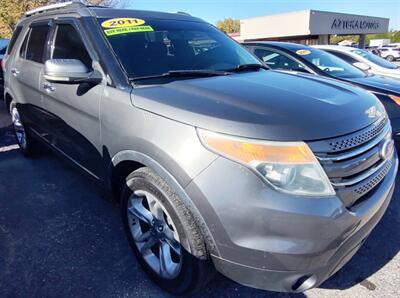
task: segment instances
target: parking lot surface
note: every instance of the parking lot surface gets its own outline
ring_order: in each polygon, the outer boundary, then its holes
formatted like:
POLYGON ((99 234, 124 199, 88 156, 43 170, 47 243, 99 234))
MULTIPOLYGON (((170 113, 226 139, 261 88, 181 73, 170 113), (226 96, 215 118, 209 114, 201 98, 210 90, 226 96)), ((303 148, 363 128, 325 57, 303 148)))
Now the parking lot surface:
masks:
MULTIPOLYGON (((0 297, 170 297, 154 285, 142 271, 129 249, 121 224, 118 206, 111 202, 93 182, 50 153, 45 153, 34 159, 25 159, 18 151, 9 124, 9 119, 4 110, 4 106, 0 103, 0 297)), ((399 193, 400 179, 397 179, 397 186, 394 197, 385 216, 353 259, 341 270, 319 288, 308 291, 302 294, 283 294, 267 292, 243 287, 221 276, 196 296, 200 297, 359 297, 399 297, 400 289, 400 197, 399 193)))

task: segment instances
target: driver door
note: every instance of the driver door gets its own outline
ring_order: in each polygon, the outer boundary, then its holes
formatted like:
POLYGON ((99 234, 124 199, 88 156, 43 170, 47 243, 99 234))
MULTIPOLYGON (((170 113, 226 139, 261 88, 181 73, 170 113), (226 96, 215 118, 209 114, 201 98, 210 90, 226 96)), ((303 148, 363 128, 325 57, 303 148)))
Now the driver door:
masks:
MULTIPOLYGON (((44 96, 44 104, 48 114, 47 120, 50 133, 50 142, 53 147, 94 177, 100 179, 104 176, 104 169, 102 159, 102 148, 100 140, 100 130, 99 105, 105 86, 105 79, 99 84, 95 85, 87 83, 60 83, 48 82, 42 74, 40 81, 40 87, 42 88, 44 96)), ((84 63, 89 70, 93 70, 96 64, 96 69, 103 73, 99 67, 93 60, 84 41, 86 39, 81 36, 82 31, 77 22, 72 21, 63 21, 56 23, 54 34, 52 39, 50 59, 77 59, 84 63)))

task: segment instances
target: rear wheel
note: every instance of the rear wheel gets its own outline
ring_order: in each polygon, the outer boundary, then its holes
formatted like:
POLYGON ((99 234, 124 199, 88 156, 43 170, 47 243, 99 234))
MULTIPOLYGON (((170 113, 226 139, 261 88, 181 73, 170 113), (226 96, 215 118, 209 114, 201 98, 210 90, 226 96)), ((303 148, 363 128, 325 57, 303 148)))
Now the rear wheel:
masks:
POLYGON ((174 294, 187 294, 195 291, 205 285, 212 275, 213 269, 211 263, 207 257, 206 247, 203 238, 190 213, 180 200, 163 180, 148 168, 142 168, 129 175, 122 196, 122 214, 125 230, 130 244, 142 266, 154 282, 164 289, 174 294))
POLYGON ((395 60, 394 57, 395 56, 390 55, 389 54, 386 58, 387 61, 392 62, 395 60))
POLYGON ((34 156, 37 152, 37 143, 29 133, 21 118, 20 114, 16 105, 15 102, 11 102, 10 107, 10 112, 12 119, 12 123, 15 136, 21 152, 26 156, 34 156))

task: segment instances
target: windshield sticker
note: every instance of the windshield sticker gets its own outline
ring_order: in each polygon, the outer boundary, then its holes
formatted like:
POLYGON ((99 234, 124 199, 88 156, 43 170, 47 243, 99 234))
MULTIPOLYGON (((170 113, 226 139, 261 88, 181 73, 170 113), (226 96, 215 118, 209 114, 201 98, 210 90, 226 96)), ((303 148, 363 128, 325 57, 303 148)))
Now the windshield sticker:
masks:
POLYGON ((115 19, 110 19, 105 21, 101 23, 101 26, 104 28, 119 28, 136 26, 140 26, 146 23, 145 22, 145 21, 141 19, 135 18, 113 18, 115 19))
POLYGON ((311 54, 311 51, 306 49, 300 49, 302 50, 298 50, 297 49, 296 54, 303 56, 305 56, 311 54))
POLYGON ((108 29, 104 30, 104 32, 106 35, 107 36, 112 36, 122 34, 132 33, 141 32, 152 32, 155 30, 150 26, 147 25, 143 26, 136 26, 124 27, 120 28, 108 29))

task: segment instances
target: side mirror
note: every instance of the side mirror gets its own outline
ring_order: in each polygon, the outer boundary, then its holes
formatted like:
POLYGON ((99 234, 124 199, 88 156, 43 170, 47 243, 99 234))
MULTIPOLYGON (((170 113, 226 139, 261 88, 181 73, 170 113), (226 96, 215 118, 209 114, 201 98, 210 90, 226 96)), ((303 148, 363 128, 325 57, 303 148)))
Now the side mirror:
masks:
POLYGON ((45 65, 44 74, 45 79, 50 82, 70 84, 87 82, 97 84, 101 82, 102 78, 101 74, 97 71, 90 71, 80 60, 74 59, 52 59, 46 61, 45 65))
POLYGON ((359 62, 352 63, 354 64, 352 65, 356 67, 363 71, 367 71, 371 69, 371 67, 364 63, 360 62, 359 62))

